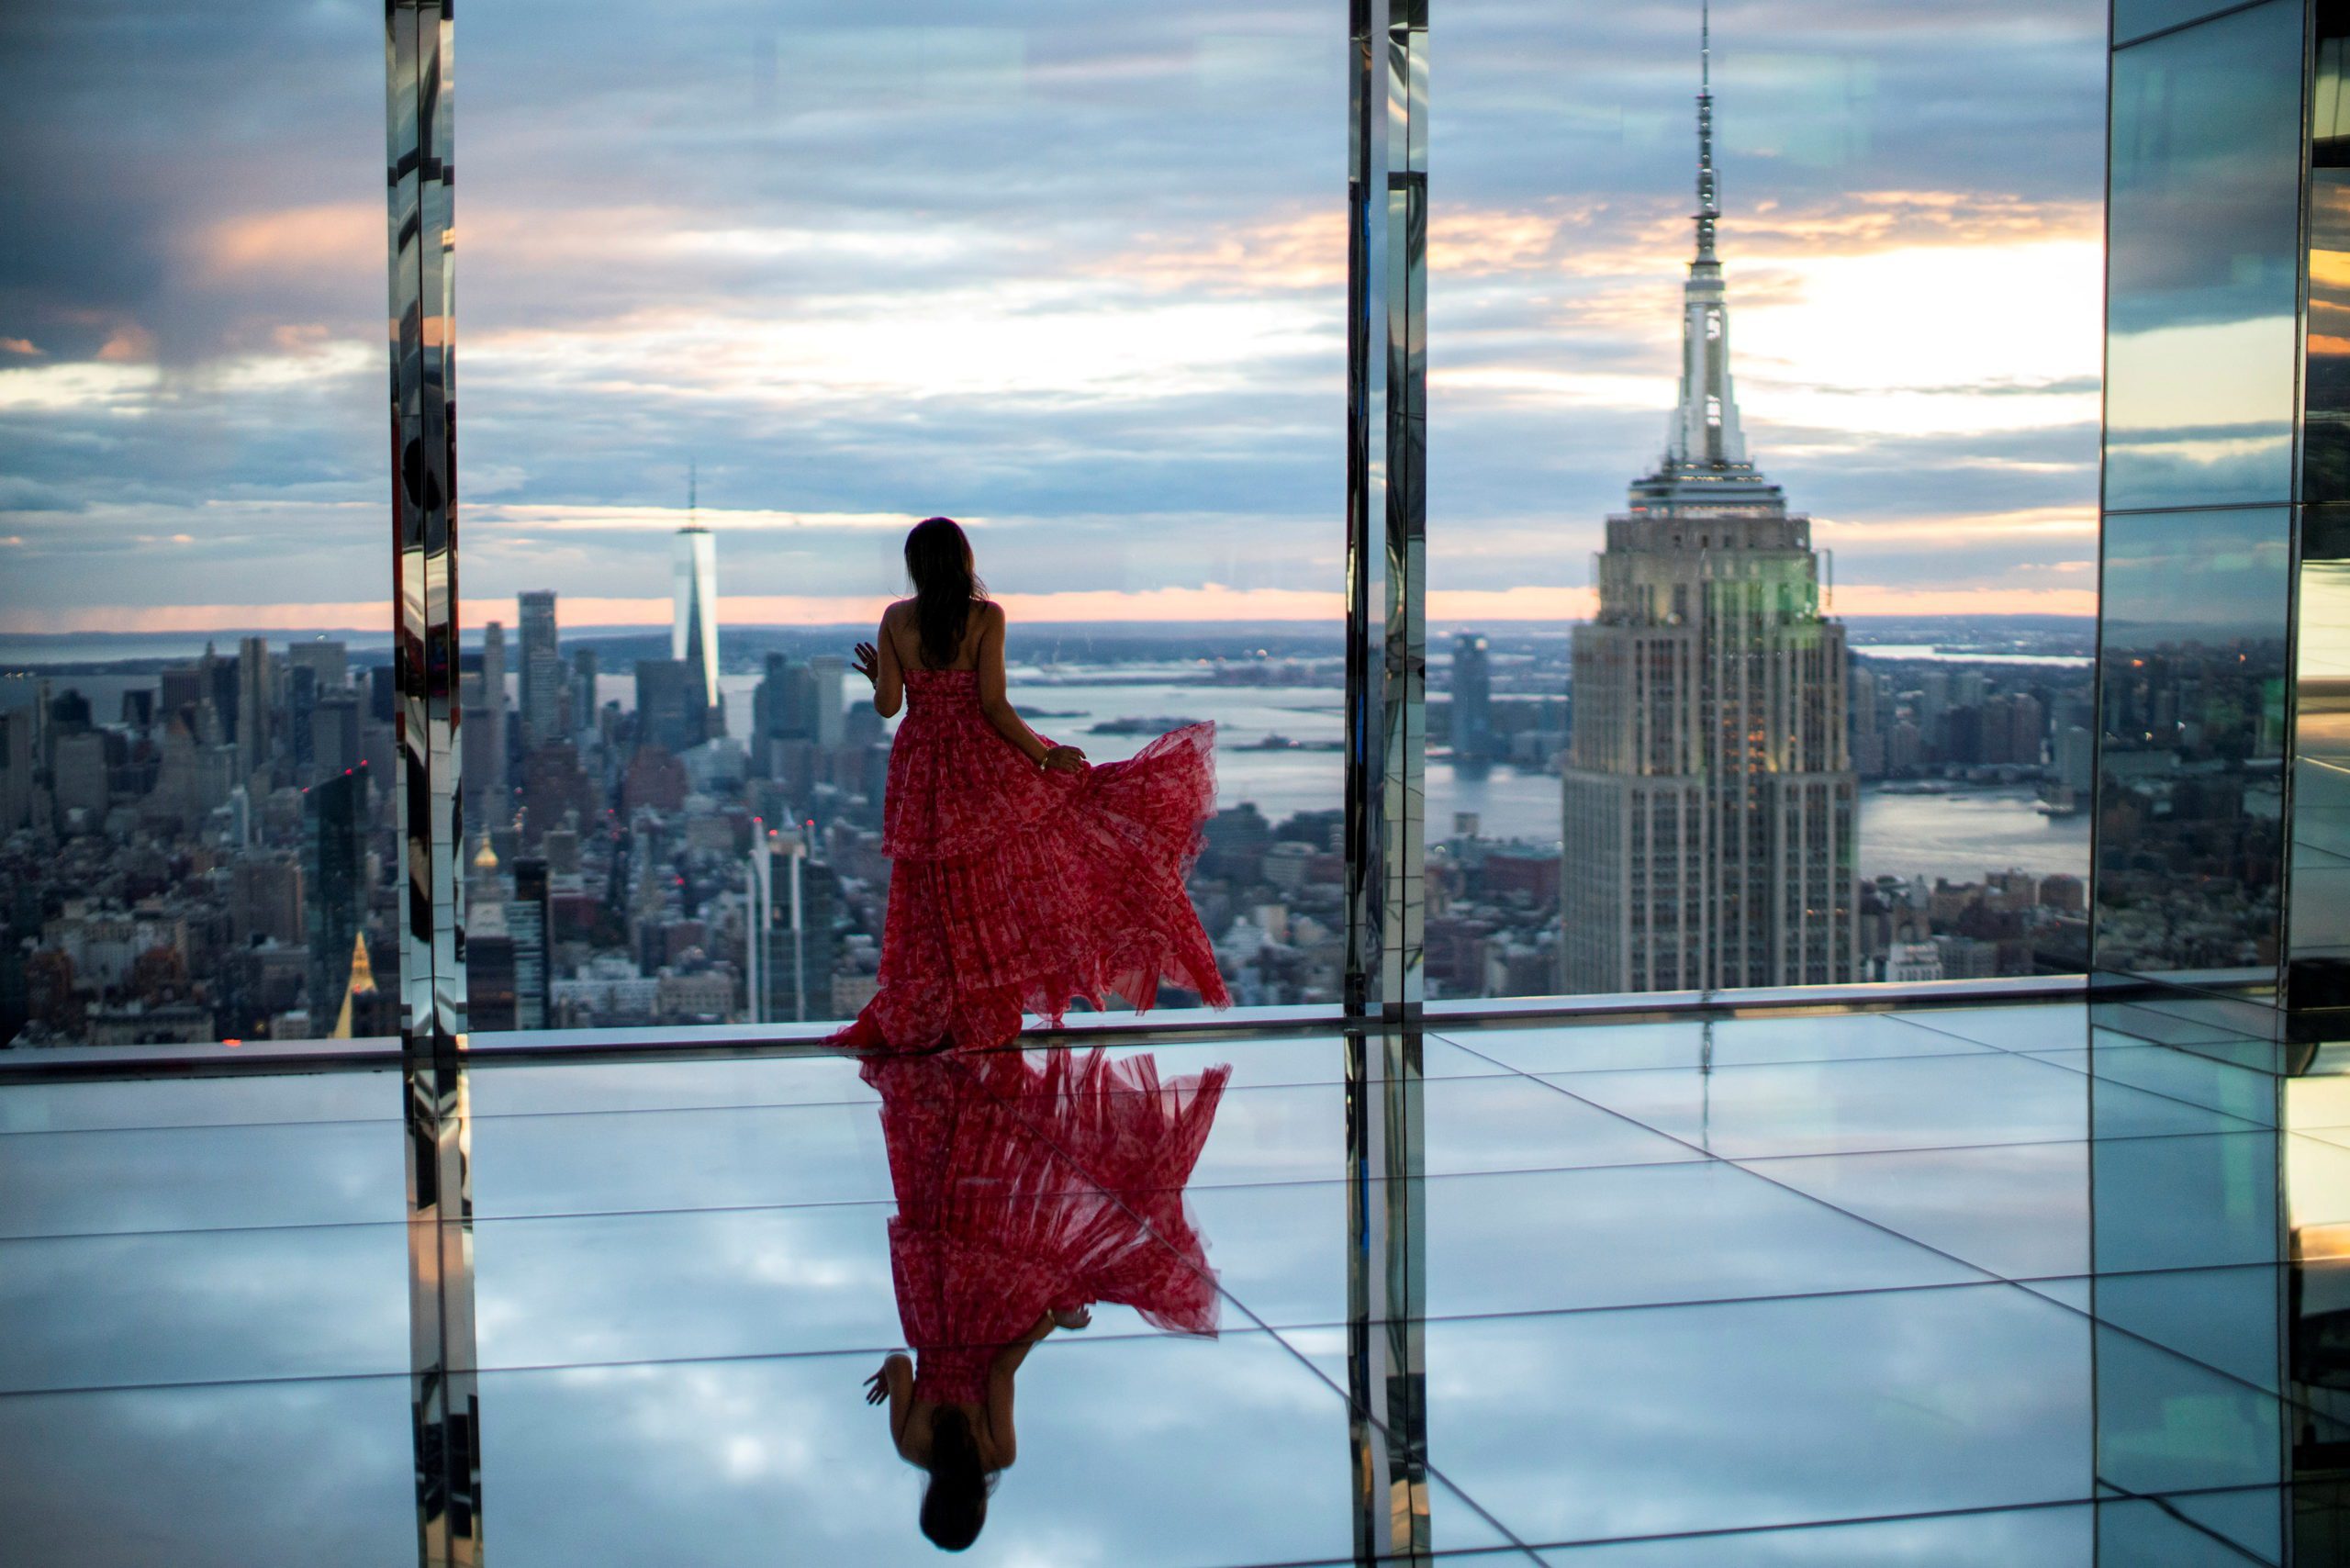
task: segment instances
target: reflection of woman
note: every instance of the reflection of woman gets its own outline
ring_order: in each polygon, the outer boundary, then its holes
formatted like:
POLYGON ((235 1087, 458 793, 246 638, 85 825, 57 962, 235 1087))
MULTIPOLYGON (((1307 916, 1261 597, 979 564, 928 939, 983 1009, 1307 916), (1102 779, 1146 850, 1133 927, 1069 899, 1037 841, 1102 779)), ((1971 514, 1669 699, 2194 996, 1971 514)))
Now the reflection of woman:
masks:
POLYGON ((891 1263, 901 1327, 914 1356, 891 1355, 867 1383, 868 1400, 888 1403, 892 1438, 901 1457, 929 1472, 920 1527, 941 1548, 960 1551, 978 1536, 996 1475, 1017 1458, 1013 1381, 1030 1349, 1055 1329, 1085 1327, 1092 1303, 1123 1303, 1168 1331, 1213 1335, 1218 1314, 1214 1279, 1181 1193, 1206 1139, 1230 1068, 1162 1082, 1149 1055, 1113 1061, 1100 1051, 874 1057, 861 1070, 882 1097, 881 1120, 899 1212, 890 1223, 891 1263))
POLYGON ((1153 740, 1131 759, 1091 767, 1077 747, 1049 744, 1022 720, 1006 697, 1004 611, 984 596, 963 531, 949 519, 930 518, 909 532, 903 552, 916 596, 890 606, 873 644, 857 645, 857 668, 875 683, 874 705, 884 717, 911 703, 893 741, 884 801, 882 851, 893 860, 877 993, 836 1042, 858 1048, 990 1047, 1017 1036, 1024 1010, 1057 1022, 1074 998, 1099 1007, 1111 991, 1145 1009, 1163 979, 1191 989, 1216 1006, 1229 998, 1184 884, 1214 801, 1213 724, 1189 724, 1153 740))

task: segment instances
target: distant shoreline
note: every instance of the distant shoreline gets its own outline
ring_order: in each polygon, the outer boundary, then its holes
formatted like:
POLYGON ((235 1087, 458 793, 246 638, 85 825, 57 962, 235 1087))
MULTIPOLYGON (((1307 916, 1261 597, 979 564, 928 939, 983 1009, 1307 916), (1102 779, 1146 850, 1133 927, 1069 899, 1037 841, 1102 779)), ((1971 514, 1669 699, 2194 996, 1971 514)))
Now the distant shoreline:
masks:
MULTIPOLYGON (((243 637, 260 636, 277 648, 315 641, 341 642, 357 656, 388 657, 392 640, 388 624, 326 630, 224 626, 207 631, 0 633, 0 672, 29 666, 80 666, 194 658, 208 642, 229 654, 243 637)), ((1181 642, 1259 644, 1269 658, 1303 646, 1342 650, 1345 628, 1334 622, 1315 620, 1252 622, 1024 622, 1016 626, 1018 639, 1033 647, 1038 639, 1109 645, 1181 642)), ((1874 645, 1910 646, 1924 644, 1979 644, 2009 634, 2088 633, 2097 622, 2094 617, 2032 613, 2006 616, 1847 616, 1840 618, 1854 632, 1853 651, 1865 654, 1874 645)), ((863 622, 839 624, 729 624, 721 636, 759 646, 811 642, 852 644, 871 630, 863 622)), ((1440 655, 1451 636, 1470 630, 1509 638, 1564 638, 1573 622, 1494 620, 1432 622, 1427 634, 1430 653, 1440 655)), ((638 626, 563 626, 563 642, 610 645, 666 644, 666 628, 638 626)), ((479 646, 482 622, 461 628, 467 647, 479 646)), ((508 619, 509 646, 518 622, 508 619)))
MULTIPOLYGON (((277 640, 390 640, 389 625, 328 628, 226 624, 204 630, 140 631, 96 628, 60 632, 0 631, 0 647, 100 639, 176 643, 257 635, 277 640)), ((1304 631, 1341 636, 1342 627, 1322 618, 1285 620, 1269 618, 1223 621, 1023 621, 1024 628, 1070 634, 1144 636, 1198 632, 1244 636, 1262 630, 1292 636, 1304 631)), ((1896 612, 1864 613, 1844 612, 1831 618, 1847 624, 1919 623, 2067 628, 2095 624, 2097 615, 2034 612, 1991 616, 1970 614, 1939 616, 1896 612)), ((1497 628, 1528 633, 1573 624, 1557 618, 1456 617, 1430 623, 1430 637, 1460 630, 1497 628)), ((729 622, 722 631, 753 633, 866 633, 871 627, 863 620, 843 622, 729 622)), ((666 636, 666 627, 642 623, 564 625, 564 634, 610 638, 666 636)))

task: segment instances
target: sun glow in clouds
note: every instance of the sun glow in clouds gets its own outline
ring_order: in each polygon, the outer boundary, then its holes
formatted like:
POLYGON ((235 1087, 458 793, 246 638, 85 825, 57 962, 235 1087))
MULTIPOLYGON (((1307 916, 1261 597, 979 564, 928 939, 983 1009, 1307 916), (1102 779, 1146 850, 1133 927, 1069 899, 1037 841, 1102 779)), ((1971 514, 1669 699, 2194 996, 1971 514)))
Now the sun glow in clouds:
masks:
MULTIPOLYGON (((1857 436, 1940 436, 2038 429, 2098 420, 2103 263, 2101 245, 2087 238, 1997 245, 1903 249, 1856 255, 1774 259, 1752 269, 1791 278, 1797 297, 1740 309, 1731 276, 1733 353, 1742 402, 1760 426, 1778 422, 1842 431, 1857 436)), ((1756 442, 1767 465, 1767 436, 1756 442)))

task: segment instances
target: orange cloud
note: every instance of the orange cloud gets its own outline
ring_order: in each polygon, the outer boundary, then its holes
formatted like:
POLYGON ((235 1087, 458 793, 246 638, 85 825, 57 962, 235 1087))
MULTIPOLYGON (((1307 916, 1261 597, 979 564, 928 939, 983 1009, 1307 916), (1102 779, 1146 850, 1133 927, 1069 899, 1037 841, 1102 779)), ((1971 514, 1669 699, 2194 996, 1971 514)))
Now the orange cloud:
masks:
POLYGON ((103 362, 124 364, 139 364, 152 361, 155 351, 155 341, 152 332, 134 322, 128 322, 115 329, 95 357, 103 362))
MULTIPOLYGON (((1998 194, 1881 191, 1854 193, 1816 207, 1792 210, 1776 206, 1731 214, 1722 224, 1722 248, 1733 267, 1740 257, 1818 256, 1825 246, 1840 256, 1924 246, 2002 246, 2061 239, 2098 240, 2102 212, 2094 203, 2042 203, 1998 194)), ((1674 269, 1687 252, 1692 233, 1685 215, 1650 204, 1559 201, 1548 209, 1438 209, 1430 220, 1430 272, 1453 278, 1536 273, 1589 277, 1659 276, 1674 269)), ((1750 305, 1762 297, 1754 279, 1740 284, 1740 303, 1750 305)))
POLYGON ((330 268, 382 267, 385 210, 379 203, 347 202, 318 205, 241 216, 216 223, 198 232, 193 241, 196 263, 215 277, 236 274, 288 274, 330 268))
POLYGON ((1479 275, 1539 267, 1550 260, 1560 231, 1569 218, 1564 215, 1501 210, 1469 210, 1453 212, 1440 211, 1431 221, 1428 238, 1428 264, 1432 272, 1447 275, 1479 275))
POLYGON ((1089 274, 1136 283, 1156 289, 1235 293, 1253 297, 1272 290, 1313 291, 1344 287, 1347 275, 1347 230, 1344 212, 1330 211, 1273 218, 1203 236, 1190 233, 1176 241, 1162 235, 1145 235, 1140 245, 1088 266, 1089 274))
POLYGON ((289 323, 274 326, 270 331, 270 342, 280 353, 296 356, 306 356, 317 353, 330 345, 332 340, 330 329, 322 323, 289 323))
POLYGON ((44 353, 29 341, 19 337, 0 337, 0 352, 27 356, 41 356, 44 353))
POLYGON ((2094 504, 2022 509, 2004 512, 1952 514, 1863 521, 1813 516, 1814 543, 1859 550, 1876 544, 1895 543, 1906 548, 1964 547, 1997 541, 2026 541, 2033 539, 2096 539, 2098 532, 2098 514, 2094 504))
POLYGON ((1987 588, 1937 589, 1861 584, 1840 587, 1833 592, 1832 612, 1841 618, 1892 615, 2036 614, 2094 617, 2098 610, 2098 596, 2095 588, 1987 588))

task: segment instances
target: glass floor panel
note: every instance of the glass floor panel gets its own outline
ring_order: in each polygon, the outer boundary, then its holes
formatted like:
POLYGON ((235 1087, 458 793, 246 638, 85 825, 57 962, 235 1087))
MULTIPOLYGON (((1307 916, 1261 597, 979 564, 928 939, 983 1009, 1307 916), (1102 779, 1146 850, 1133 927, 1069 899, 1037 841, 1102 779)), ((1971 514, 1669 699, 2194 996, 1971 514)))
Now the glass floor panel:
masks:
MULTIPOLYGON (((2350 1099, 2311 1092, 2300 1117, 2220 1023, 2067 1002, 1628 1024, 1452 1025, 1425 1037, 1415 1080, 1348 1086, 1342 1039, 1293 1036, 887 1064, 809 1056, 482 1063, 466 1074, 473 1223, 448 1276, 473 1332, 427 1368, 477 1410, 484 1563, 923 1562, 924 1468, 907 1462, 864 1381, 909 1350, 922 1409, 977 1387, 971 1416, 1013 1433, 969 1559, 990 1563, 1253 1565, 1414 1561, 1662 1568, 1684 1564, 2050 1564, 2285 1562, 2296 1518, 2334 1522, 2293 1488, 2350 1446, 2335 1236, 2350 1214, 2350 1099)), ((410 1246, 399 1073, 0 1084, 0 1562, 383 1563, 420 1562, 410 1246)))

